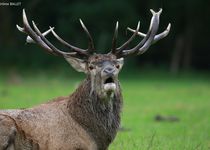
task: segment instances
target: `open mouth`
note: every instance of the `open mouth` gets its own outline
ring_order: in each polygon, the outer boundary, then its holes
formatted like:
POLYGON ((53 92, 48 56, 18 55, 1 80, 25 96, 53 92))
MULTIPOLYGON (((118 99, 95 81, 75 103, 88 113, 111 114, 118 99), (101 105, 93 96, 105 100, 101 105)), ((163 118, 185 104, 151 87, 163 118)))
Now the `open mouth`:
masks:
POLYGON ((114 81, 112 77, 110 77, 106 79, 104 83, 104 84, 113 83, 114 83, 114 81))
POLYGON ((107 78, 104 82, 104 86, 103 86, 105 91, 108 92, 115 91, 116 87, 116 85, 113 78, 111 77, 107 78))

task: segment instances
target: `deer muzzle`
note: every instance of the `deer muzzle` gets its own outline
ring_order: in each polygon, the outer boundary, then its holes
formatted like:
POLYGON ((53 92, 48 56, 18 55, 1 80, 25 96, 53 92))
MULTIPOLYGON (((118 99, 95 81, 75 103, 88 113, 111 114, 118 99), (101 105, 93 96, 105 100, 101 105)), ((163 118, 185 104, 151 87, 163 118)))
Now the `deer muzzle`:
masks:
POLYGON ((108 65, 110 66, 106 66, 102 72, 103 80, 104 78, 103 83, 103 88, 105 92, 114 92, 116 89, 116 81, 115 83, 116 79, 116 68, 114 66, 108 65))

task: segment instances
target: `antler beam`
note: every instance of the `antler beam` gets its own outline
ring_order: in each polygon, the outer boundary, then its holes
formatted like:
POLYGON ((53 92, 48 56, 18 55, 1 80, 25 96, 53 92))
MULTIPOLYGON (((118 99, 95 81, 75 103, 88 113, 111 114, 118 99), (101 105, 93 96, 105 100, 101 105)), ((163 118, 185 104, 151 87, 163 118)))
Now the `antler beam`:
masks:
POLYGON ((131 55, 138 55, 142 54, 147 51, 150 46, 161 39, 167 36, 170 30, 171 25, 170 23, 165 31, 157 35, 156 35, 159 25, 159 19, 162 12, 162 9, 161 9, 157 12, 151 9, 152 16, 149 29, 147 33, 148 34, 145 34, 141 32, 139 32, 140 23, 139 21, 136 30, 134 30, 130 28, 127 29, 132 32, 133 32, 133 34, 129 39, 129 40, 124 43, 121 47, 113 49, 112 50, 111 52, 120 58, 121 57, 125 57, 131 55), (126 49, 127 47, 136 36, 137 35, 144 37, 136 46, 130 49, 126 49))
POLYGON ((34 21, 32 21, 33 26, 34 30, 31 27, 28 21, 25 11, 25 9, 23 9, 23 23, 24 27, 23 28, 17 25, 16 25, 18 30, 21 32, 28 34, 26 41, 28 43, 35 43, 42 47, 46 51, 49 53, 65 57, 78 57, 87 58, 93 53, 94 49, 93 39, 92 38, 89 32, 85 26, 81 19, 80 20, 81 25, 88 37, 89 43, 88 49, 82 49, 74 46, 68 43, 62 39, 55 33, 54 28, 55 27, 49 27, 51 28, 43 33, 42 34, 36 25, 34 21), (65 52, 60 50, 53 45, 45 36, 49 34, 51 32, 52 32, 56 39, 60 41, 63 44, 72 50, 74 51, 72 52, 65 52))
MULTIPOLYGON (((36 25, 34 21, 32 21, 33 26, 33 30, 31 27, 26 16, 25 10, 23 8, 23 23, 24 27, 23 28, 17 25, 18 30, 24 33, 28 34, 26 41, 28 43, 36 43, 49 53, 65 57, 81 57, 85 59, 86 59, 91 55, 94 53, 95 49, 93 41, 93 39, 90 34, 88 30, 84 24, 81 19, 79 20, 82 27, 88 38, 88 48, 86 49, 82 49, 74 46, 70 44, 64 40, 54 31, 54 27, 49 27, 51 28, 43 33, 42 34, 36 25), (65 52, 60 50, 53 45, 46 37, 49 33, 52 33, 55 38, 60 42, 67 47, 73 51, 71 52, 65 52)), ((162 8, 157 12, 151 9, 152 17, 150 22, 150 26, 148 30, 147 34, 140 32, 139 33, 140 23, 139 21, 135 30, 128 27, 127 29, 132 32, 133 32, 132 36, 123 44, 119 47, 118 48, 116 47, 117 43, 118 29, 119 24, 117 21, 116 24, 112 42, 112 48, 111 53, 115 55, 119 58, 124 57, 131 55, 138 55, 142 54, 147 51, 150 46, 168 35, 171 27, 171 24, 169 23, 165 31, 161 33, 156 35, 159 25, 159 19, 162 12, 162 8), (127 49, 128 45, 132 42, 136 35, 143 37, 142 41, 141 41, 134 47, 130 49, 127 49)))

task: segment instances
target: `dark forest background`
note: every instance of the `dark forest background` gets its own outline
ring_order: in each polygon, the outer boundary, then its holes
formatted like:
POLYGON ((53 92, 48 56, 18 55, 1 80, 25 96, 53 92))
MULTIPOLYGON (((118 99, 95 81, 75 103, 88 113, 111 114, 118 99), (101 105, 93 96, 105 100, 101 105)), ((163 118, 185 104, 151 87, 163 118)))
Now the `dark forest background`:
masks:
MULTIPOLYGON (((210 16, 210 1, 206 0, 178 0, 174 1, 158 0, 141 1, 139 0, 78 0, 61 0, 57 1, 47 0, 43 1, 39 0, 20 0, 19 6, 0 6, 0 66, 2 69, 11 68, 52 68, 56 66, 64 66, 67 64, 58 57, 51 56, 45 53, 37 46, 33 44, 25 44, 26 36, 19 32, 16 28, 16 24, 22 25, 22 9, 25 8, 29 21, 33 20, 37 23, 39 28, 42 32, 47 30, 50 26, 54 26, 57 33, 62 37, 72 44, 82 48, 87 48, 87 38, 79 23, 79 18, 81 18, 88 28, 92 35, 98 52, 103 53, 110 51, 113 33, 116 21, 119 21, 119 29, 118 44, 119 46, 129 38, 131 33, 126 33, 126 28, 129 27, 135 28, 139 19, 141 23, 140 31, 146 32, 149 26, 151 15, 149 9, 159 10, 159 8, 163 8, 163 12, 160 19, 160 23, 159 32, 164 31, 170 21, 172 27, 169 35, 151 47, 144 55, 127 59, 130 66, 150 68, 164 68, 174 73, 181 71, 192 70, 202 70, 209 71, 210 67, 210 16)), ((55 40, 51 35, 47 37, 57 46, 65 50, 67 50, 55 40)), ((136 38, 131 45, 131 47, 141 40, 141 38, 136 38)))

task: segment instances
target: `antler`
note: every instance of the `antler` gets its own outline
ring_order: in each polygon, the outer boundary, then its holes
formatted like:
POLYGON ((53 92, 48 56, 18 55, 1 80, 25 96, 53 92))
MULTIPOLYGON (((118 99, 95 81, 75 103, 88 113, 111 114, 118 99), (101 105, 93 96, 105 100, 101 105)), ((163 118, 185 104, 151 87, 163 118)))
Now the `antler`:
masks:
MULTIPOLYGON (((92 37, 84 24, 80 18, 80 23, 82 27, 88 38, 88 48, 86 49, 82 49, 74 46, 68 43, 55 33, 54 28, 55 27, 49 27, 51 28, 43 33, 42 34, 36 25, 34 21, 32 21, 33 27, 35 29, 32 29, 28 22, 25 11, 25 9, 23 9, 23 23, 24 27, 23 28, 17 25, 18 30, 24 33, 28 34, 26 41, 28 43, 36 43, 49 53, 65 57, 81 57, 85 59, 87 59, 90 55, 94 53, 95 50, 92 37), (45 36, 49 34, 50 33, 52 33, 57 40, 72 50, 72 52, 65 52, 60 50, 53 45, 45 36)), ((140 23, 139 21, 136 28, 136 30, 130 29, 132 28, 126 28, 130 31, 133 32, 132 36, 121 46, 117 48, 116 47, 118 31, 118 21, 116 24, 115 30, 112 43, 112 48, 111 53, 115 55, 119 58, 121 57, 125 57, 129 55, 139 55, 144 53, 150 46, 158 41, 163 38, 167 36, 170 30, 171 25, 170 23, 165 31, 157 35, 156 35, 159 25, 159 19, 162 12, 162 8, 157 12, 156 12, 151 9, 152 16, 149 29, 147 33, 147 34, 140 32, 139 33, 140 23), (126 49, 128 46, 136 36, 137 35, 144 37, 142 41, 133 48, 129 49, 126 49)))
POLYGON ((117 48, 116 49, 116 44, 118 29, 118 22, 117 22, 115 30, 114 37, 113 35, 112 49, 111 53, 116 54, 117 54, 128 46, 138 33, 140 27, 140 23, 139 21, 136 29, 132 36, 121 46, 117 48))
MULTIPOLYGON (((165 37, 168 35, 171 27, 171 24, 169 23, 166 29, 166 30, 161 33, 157 35, 155 35, 154 39, 152 44, 156 43, 156 42, 165 37)), ((142 33, 143 32, 138 32, 137 34, 142 37, 146 37, 146 34, 142 33)), ((137 31, 133 29, 132 30, 129 26, 127 29, 132 32, 133 32, 133 33, 137 31)))
POLYGON ((28 43, 36 43, 49 53, 60 56, 67 57, 77 57, 88 58, 94 51, 94 47, 93 40, 89 32, 81 20, 80 18, 80 22, 82 26, 82 27, 87 35, 89 40, 88 49, 82 49, 74 46, 68 43, 59 37, 54 31, 54 27, 50 27, 50 29, 43 33, 40 32, 40 31, 33 20, 32 22, 34 30, 31 27, 28 22, 28 20, 26 16, 25 9, 23 9, 23 23, 24 27, 23 28, 17 25, 17 29, 22 32, 28 34, 26 41, 28 43), (57 40, 58 40, 63 44, 72 50, 74 51, 72 52, 65 52, 60 50, 53 45, 50 41, 45 38, 46 35, 50 33, 51 31, 57 40))
MULTIPOLYGON (((170 30, 171 25, 170 23, 165 31, 157 35, 156 35, 159 25, 159 19, 162 12, 162 9, 161 9, 157 12, 156 12, 151 9, 152 16, 149 29, 147 33, 148 34, 146 34, 139 32, 140 23, 139 21, 136 30, 129 28, 127 29, 133 32, 133 34, 129 39, 129 40, 124 43, 121 47, 113 49, 113 47, 111 52, 117 56, 118 58, 123 57, 125 57, 129 55, 138 55, 142 54, 153 44, 159 40, 167 36, 170 30), (126 49, 127 47, 136 36, 137 35, 141 35, 139 36, 145 37, 143 39, 138 45, 131 49, 126 49)), ((115 30, 115 32, 114 37, 116 37, 116 31, 118 30, 115 30)), ((113 41, 117 39, 115 38, 112 39, 114 39, 113 41)))

